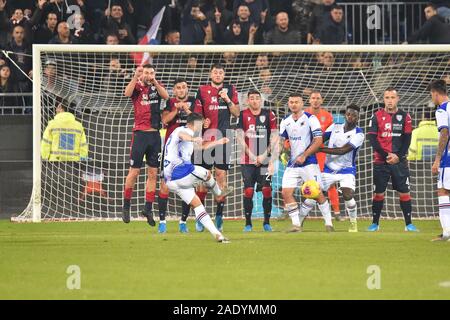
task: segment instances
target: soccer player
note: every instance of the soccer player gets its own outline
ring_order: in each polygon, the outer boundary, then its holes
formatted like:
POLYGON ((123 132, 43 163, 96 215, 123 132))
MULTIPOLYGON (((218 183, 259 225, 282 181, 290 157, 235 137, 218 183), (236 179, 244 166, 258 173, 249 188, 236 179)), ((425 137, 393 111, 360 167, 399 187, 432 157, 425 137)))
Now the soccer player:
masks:
POLYGON ((256 190, 262 191, 263 195, 263 205, 264 215, 263 230, 268 232, 272 231, 270 224, 270 218, 272 207, 272 196, 271 179, 274 171, 271 156, 271 151, 277 142, 278 138, 277 134, 272 134, 272 130, 277 130, 276 116, 271 110, 261 110, 262 101, 260 93, 256 90, 248 92, 247 97, 249 107, 240 114, 238 126, 239 129, 237 134, 239 145, 243 147, 241 172, 243 177, 244 185, 244 210, 246 222, 244 230, 246 233, 252 231, 252 227, 251 216, 253 208, 253 195, 255 188, 255 184, 257 184, 256 190))
MULTIPOLYGON (((321 126, 317 118, 313 115, 303 111, 304 104, 300 93, 294 93, 289 96, 288 104, 291 114, 284 118, 280 124, 280 136, 285 139, 289 139, 290 147, 290 158, 282 179, 282 196, 284 201, 285 209, 292 220, 293 227, 289 232, 298 232, 302 231, 302 225, 305 218, 308 213, 315 205, 315 201, 305 201, 301 206, 301 211, 294 197, 294 190, 308 180, 315 180, 321 184, 321 175, 315 154, 323 143, 321 126)), ((329 203, 321 191, 317 200, 321 212, 325 221, 326 230, 330 232, 334 231, 330 210, 329 203)), ((284 140, 282 139, 281 144, 284 148, 284 140)))
POLYGON ((432 82, 428 87, 434 104, 439 106, 436 111, 436 118, 438 129, 440 133, 439 138, 439 142, 434 162, 432 166, 432 174, 438 174, 438 188, 439 216, 443 233, 432 241, 450 241, 450 175, 447 170, 450 166, 449 143, 450 111, 450 101, 445 80, 438 80, 432 82))
POLYGON ((399 193, 400 206, 404 216, 406 226, 404 231, 410 231, 415 232, 419 230, 411 222, 412 205, 410 193, 409 180, 410 175, 406 157, 411 140, 412 126, 411 116, 406 112, 398 108, 399 96, 395 88, 389 87, 384 92, 384 103, 385 107, 375 112, 369 123, 368 138, 374 151, 374 156, 373 177, 375 189, 372 202, 373 222, 367 229, 372 232, 379 230, 379 220, 383 206, 385 190, 390 179, 392 179, 392 187, 399 193))
MULTIPOLYGON (((181 126, 185 126, 187 122, 187 117, 193 112, 198 100, 193 97, 189 97, 189 88, 186 80, 178 77, 174 82, 173 92, 174 97, 170 99, 162 114, 162 122, 166 127, 167 125, 165 137, 168 138, 175 129, 181 126)), ((158 233, 165 233, 167 229, 165 217, 166 217, 169 190, 165 183, 163 172, 164 168, 164 153, 161 160, 161 173, 160 188, 158 197, 159 217, 160 220, 158 228, 158 233)), ((186 221, 190 212, 190 206, 183 201, 182 202, 182 214, 179 226, 179 231, 186 234, 188 230, 186 225, 186 221)))
POLYGON ((216 227, 207 213, 203 204, 195 192, 195 186, 199 183, 204 183, 207 187, 211 189, 216 196, 224 196, 230 193, 233 189, 225 187, 221 189, 212 176, 210 171, 200 166, 192 165, 191 158, 195 144, 203 149, 225 144, 229 142, 228 138, 223 138, 209 142, 204 143, 202 138, 197 135, 201 134, 203 123, 203 117, 197 113, 191 113, 187 118, 187 122, 186 126, 176 128, 168 138, 164 150, 164 178, 170 191, 176 192, 183 201, 193 207, 196 218, 214 237, 219 242, 229 242, 216 227))
MULTIPOLYGON (((230 84, 224 84, 225 75, 225 71, 222 65, 218 64, 214 64, 210 71, 210 83, 199 87, 196 97, 200 102, 199 106, 195 108, 195 112, 202 114, 205 119, 204 127, 206 130, 203 137, 206 141, 211 141, 226 136, 227 131, 230 127, 231 115, 239 117, 240 111, 238 99, 238 94, 234 86, 230 84)), ((209 170, 215 167, 215 177, 220 187, 224 187, 227 183, 227 170, 229 170, 231 159, 231 143, 218 146, 214 149, 203 153, 200 165, 209 170)), ((216 225, 219 230, 223 230, 223 213, 225 197, 216 197, 217 208, 216 211, 216 225)), ((207 189, 203 186, 199 186, 197 193, 203 204, 207 194, 207 189)), ((202 225, 198 224, 196 226, 197 231, 203 231, 202 225)), ((200 163, 199 159, 195 159, 195 163, 200 163)))
POLYGON ((326 131, 324 135, 324 141, 329 140, 328 147, 322 147, 318 150, 327 154, 326 160, 322 174, 322 184, 325 191, 329 190, 331 186, 338 183, 343 195, 345 202, 345 207, 350 218, 350 225, 349 232, 357 232, 357 205, 354 198, 354 194, 356 183, 356 166, 355 162, 358 152, 364 141, 364 134, 362 129, 357 126, 359 118, 360 107, 354 104, 350 104, 346 109, 345 118, 345 124, 332 124, 326 131))
POLYGON ((143 214, 151 226, 155 226, 152 211, 152 203, 154 202, 155 194, 159 155, 161 151, 161 139, 159 131, 161 127, 161 115, 160 108, 161 100, 170 98, 164 86, 156 79, 155 69, 150 63, 137 68, 132 79, 126 87, 124 93, 126 97, 131 97, 134 108, 134 123, 130 154, 130 168, 125 182, 124 195, 123 214, 122 218, 125 223, 130 223, 130 204, 134 186, 139 174, 143 161, 145 155, 148 168, 148 176, 146 184, 145 207, 143 214))
MULTIPOLYGON (((317 90, 313 90, 310 95, 309 99, 310 107, 305 110, 307 112, 316 116, 321 124, 321 128, 323 133, 333 124, 333 117, 331 113, 327 111, 322 107, 323 103, 323 99, 321 93, 317 90)), ((336 188, 333 184, 328 190, 328 197, 336 220, 340 220, 339 198, 338 193, 336 188)), ((323 172, 326 158, 326 154, 322 152, 318 152, 316 155, 317 159, 321 172, 323 172)))

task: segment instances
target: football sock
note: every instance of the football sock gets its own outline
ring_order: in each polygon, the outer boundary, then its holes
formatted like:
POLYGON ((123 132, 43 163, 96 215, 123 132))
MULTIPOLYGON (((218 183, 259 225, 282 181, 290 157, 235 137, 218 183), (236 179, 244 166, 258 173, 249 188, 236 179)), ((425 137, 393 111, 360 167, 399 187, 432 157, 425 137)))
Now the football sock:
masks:
POLYGON ((326 200, 323 204, 319 204, 318 206, 322 214, 325 221, 325 225, 328 226, 332 226, 332 219, 331 215, 330 206, 329 202, 326 200))
POLYGON ((158 203, 159 217, 160 221, 164 221, 165 219, 166 214, 167 210, 168 196, 169 196, 168 194, 164 194, 160 192, 158 198, 158 203))
POLYGON ((345 206, 349 216, 351 222, 356 222, 357 218, 357 206, 356 202, 353 197, 351 200, 345 201, 345 206))
POLYGON ((291 217, 292 223, 295 226, 301 226, 301 223, 299 217, 299 209, 297 203, 291 203, 286 205, 285 209, 288 215, 291 217))
POLYGON ((450 236, 450 197, 448 196, 440 196, 438 197, 439 205, 439 216, 441 224, 443 231, 443 236, 448 237, 450 236))
POLYGON ((213 236, 222 234, 219 231, 215 226, 211 218, 206 212, 205 208, 202 204, 194 209, 196 220, 200 222, 213 236))
POLYGON ((190 205, 186 204, 183 200, 182 203, 182 210, 181 221, 186 222, 188 218, 190 211, 190 205))
POLYGON ((316 201, 312 199, 305 199, 305 201, 301 204, 300 211, 300 223, 303 224, 303 222, 306 217, 309 213, 314 207, 316 203, 316 201))
POLYGON ((268 224, 270 223, 270 219, 272 207, 272 197, 268 198, 263 198, 263 206, 264 216, 264 220, 263 224, 268 224))
POLYGON ((220 201, 222 202, 217 202, 216 216, 221 216, 223 215, 224 203, 225 202, 220 201))
POLYGON ((244 213, 245 215, 246 225, 251 225, 251 216, 253 208, 253 199, 251 198, 244 197, 244 201, 243 199, 244 205, 244 213))
POLYGON ((378 225, 379 223, 380 217, 384 202, 384 195, 382 196, 374 196, 373 198, 372 205, 373 223, 378 225))
POLYGON ((219 196, 220 196, 221 192, 222 192, 215 179, 211 176, 211 178, 205 182, 205 184, 208 188, 212 189, 214 195, 219 196))
POLYGON ((400 206, 404 216, 405 224, 408 225, 412 223, 411 218, 412 206, 411 199, 410 195, 403 195, 401 196, 400 197, 400 206))
POLYGON ((151 212, 152 210, 152 204, 154 201, 155 197, 155 193, 154 191, 152 192, 146 192, 146 197, 145 195, 146 200, 145 205, 145 211, 147 212, 151 212))
POLYGON ((133 188, 125 188, 124 193, 124 203, 123 205, 124 209, 129 209, 131 205, 131 201, 133 190, 133 188))

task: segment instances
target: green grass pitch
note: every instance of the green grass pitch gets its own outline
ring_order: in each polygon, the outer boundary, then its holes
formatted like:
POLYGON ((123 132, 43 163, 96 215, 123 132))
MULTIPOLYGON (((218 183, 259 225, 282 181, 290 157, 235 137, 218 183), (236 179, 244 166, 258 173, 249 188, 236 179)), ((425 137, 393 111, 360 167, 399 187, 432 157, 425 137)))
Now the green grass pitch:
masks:
POLYGON ((229 244, 216 244, 208 232, 196 233, 192 219, 188 224, 190 234, 179 234, 177 222, 169 222, 167 234, 162 235, 142 221, 126 225, 120 222, 102 222, 14 224, 2 219, 0 226, 0 299, 375 299, 450 299, 450 242, 430 242, 440 231, 439 221, 415 221, 421 233, 405 233, 403 221, 382 221, 380 233, 364 232, 370 221, 359 221, 359 234, 347 233, 348 221, 335 222, 336 233, 325 233, 322 221, 306 220, 304 234, 288 234, 284 232, 289 226, 288 221, 273 221, 274 233, 263 233, 260 220, 254 222, 254 232, 243 234, 243 221, 225 221, 225 233, 233 242, 229 244), (69 265, 78 265, 81 271, 81 289, 67 290, 66 281, 70 275, 66 272, 69 265), (367 285, 368 278, 375 275, 366 271, 370 265, 380 266, 380 289, 369 290, 367 285))

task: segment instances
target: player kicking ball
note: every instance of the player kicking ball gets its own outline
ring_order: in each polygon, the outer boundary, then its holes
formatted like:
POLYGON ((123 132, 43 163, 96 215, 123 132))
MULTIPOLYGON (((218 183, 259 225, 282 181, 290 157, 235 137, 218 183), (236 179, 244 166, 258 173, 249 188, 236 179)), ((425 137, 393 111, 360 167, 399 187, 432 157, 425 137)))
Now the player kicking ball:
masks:
POLYGON ((167 140, 164 151, 164 177, 166 184, 170 191, 177 193, 180 198, 194 209, 196 221, 201 223, 214 237, 218 242, 225 243, 230 242, 216 227, 207 212, 199 197, 196 194, 195 189, 201 182, 216 195, 222 197, 232 193, 232 188, 225 187, 221 190, 215 180, 212 176, 210 171, 200 166, 193 165, 191 162, 191 157, 194 151, 194 144, 202 149, 206 149, 225 144, 229 142, 229 138, 224 138, 214 141, 203 143, 203 139, 197 135, 201 134, 203 126, 203 116, 197 113, 190 113, 187 118, 187 122, 186 126, 175 129, 167 140))
MULTIPOLYGON (((324 190, 328 191, 331 186, 338 183, 343 195, 345 202, 345 207, 350 218, 350 225, 349 232, 358 232, 357 225, 357 205, 354 196, 355 186, 356 166, 355 162, 358 152, 364 141, 364 134, 362 129, 357 126, 359 118, 360 107, 354 104, 352 104, 346 107, 345 118, 345 124, 333 124, 328 127, 324 135, 324 141, 329 140, 328 147, 321 148, 318 150, 327 154, 324 169, 322 175, 322 185, 324 190)), ((308 198, 305 202, 312 202, 308 198)))
MULTIPOLYGON (((302 231, 302 225, 305 218, 309 212, 314 206, 316 202, 303 202, 300 210, 294 195, 294 191, 305 182, 311 180, 316 180, 321 186, 321 174, 315 154, 323 143, 322 132, 319 120, 313 115, 303 111, 303 100, 300 93, 294 93, 289 96, 288 104, 291 114, 281 121, 280 126, 281 146, 285 147, 284 139, 289 139, 290 149, 290 158, 282 179, 282 194, 287 214, 291 217, 293 226, 288 232, 298 232, 302 231)), ((325 222, 326 230, 330 232, 334 231, 329 204, 321 190, 316 200, 319 204, 319 208, 324 218, 325 222)))

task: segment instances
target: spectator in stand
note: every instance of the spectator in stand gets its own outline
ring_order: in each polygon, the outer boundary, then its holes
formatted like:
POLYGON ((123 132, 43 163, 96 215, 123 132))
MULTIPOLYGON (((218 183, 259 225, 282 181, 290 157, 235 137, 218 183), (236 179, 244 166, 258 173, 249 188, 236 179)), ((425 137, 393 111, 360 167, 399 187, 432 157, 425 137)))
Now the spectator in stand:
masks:
POLYGON ((90 25, 85 19, 84 14, 82 12, 74 14, 74 27, 71 31, 71 34, 74 39, 76 39, 77 43, 82 44, 93 44, 94 42, 94 37, 93 32, 90 25))
POLYGON ((48 44, 78 44, 78 39, 74 38, 71 34, 71 32, 68 23, 65 21, 60 21, 57 26, 57 35, 50 40, 48 44))
POLYGON ((245 37, 245 43, 248 43, 249 31, 251 26, 257 24, 258 24, 258 22, 251 19, 251 12, 248 5, 244 4, 242 4, 238 7, 237 12, 237 20, 240 24, 241 28, 241 32, 245 37))
POLYGON ((180 44, 204 44, 207 36, 206 29, 209 25, 208 21, 204 13, 200 9, 199 1, 188 0, 185 5, 182 15, 181 24, 181 35, 180 44))
POLYGON ((431 0, 430 2, 435 6, 437 13, 437 14, 447 20, 445 21, 450 24, 450 0, 431 0))
POLYGON ((68 21, 69 17, 73 15, 74 11, 70 10, 70 6, 74 5, 78 7, 85 15, 87 11, 85 4, 86 0, 39 0, 38 7, 41 2, 43 11, 42 16, 46 17, 49 12, 53 12, 57 14, 59 21, 68 21))
POLYGON ((213 29, 214 39, 215 43, 219 44, 236 45, 248 44, 248 40, 246 40, 247 36, 243 34, 241 26, 238 20, 234 20, 230 25, 229 29, 223 32, 220 28, 213 29))
POLYGON ((30 76, 31 74, 32 63, 31 54, 31 46, 28 40, 25 36, 25 29, 21 25, 17 25, 13 27, 12 34, 12 38, 6 47, 6 51, 11 51, 15 53, 10 56, 16 65, 11 65, 11 70, 13 77, 17 82, 18 88, 20 92, 31 92, 31 83, 26 75, 30 76))
MULTIPOLYGON (((54 12, 49 12, 46 19, 45 24, 38 26, 35 32, 34 37, 34 43, 41 44, 48 44, 50 40, 56 36, 57 34, 57 27, 58 21, 57 16, 54 12)), ((37 13, 42 14, 42 10, 36 9, 35 13, 33 16, 34 18, 37 13)))
POLYGON ((124 15, 122 7, 119 5, 115 4, 111 6, 110 13, 108 9, 107 9, 101 23, 102 33, 104 35, 113 33, 118 34, 120 44, 136 44, 136 40, 133 34, 130 26, 123 18, 124 15))
POLYGON ((322 24, 318 27, 317 32, 314 36, 317 43, 324 44, 346 44, 345 23, 343 19, 344 14, 343 7, 335 4, 332 8, 330 12, 330 16, 325 19, 322 24))
POLYGON ((179 45, 180 43, 180 32, 177 30, 171 30, 169 31, 168 31, 165 37, 165 44, 172 45, 179 45))
POLYGON ((119 43, 119 38, 117 34, 113 33, 109 34, 107 34, 106 37, 105 43, 108 45, 118 45, 119 43))
POLYGON ((0 48, 4 48, 6 45, 8 41, 8 36, 7 32, 3 32, 3 30, 7 30, 8 26, 8 18, 6 12, 6 0, 0 0, 0 30, 2 30, 2 32, 0 32, 0 48))
POLYGON ((292 0, 292 21, 291 25, 301 33, 302 43, 307 43, 307 32, 309 24, 311 14, 313 9, 316 4, 321 2, 321 0, 292 0))
POLYGON ((265 43, 268 44, 301 44, 301 36, 299 31, 289 27, 289 18, 286 12, 281 12, 276 15, 276 21, 275 19, 276 26, 270 31, 266 34, 265 43))
POLYGON ((431 44, 450 44, 450 24, 446 23, 444 18, 438 15, 436 8, 433 4, 429 4, 424 8, 425 16, 427 20, 421 28, 408 37, 407 43, 416 43, 421 40, 427 40, 431 44))
POLYGON ((126 81, 130 79, 130 75, 126 69, 121 68, 121 63, 119 57, 112 57, 109 63, 109 69, 107 74, 103 80, 102 78, 102 92, 110 94, 115 94, 113 93, 122 92, 120 88, 124 89, 126 85, 126 81))
POLYGON ((322 0, 322 4, 315 6, 311 14, 309 21, 307 32, 307 43, 311 45, 314 41, 314 34, 318 34, 317 33, 324 21, 329 15, 332 8, 336 0, 322 0))
POLYGON ((12 15, 8 24, 8 30, 12 30, 14 27, 18 25, 23 27, 24 28, 27 39, 31 39, 32 33, 32 29, 31 31, 32 26, 27 16, 25 16, 23 10, 18 8, 19 9, 15 9, 12 15))
MULTIPOLYGON (((1 94, 6 93, 4 94, 11 93, 17 93, 18 89, 16 84, 11 78, 11 71, 8 65, 5 64, 0 67, 0 107, 9 107, 18 106, 18 96, 2 96, 1 94)), ((4 110, 0 110, 0 114, 11 114, 13 109, 3 109, 4 110)))
POLYGON ((238 11, 240 6, 243 5, 247 6, 249 8, 250 16, 250 20, 255 23, 258 24, 262 22, 261 19, 263 14, 264 18, 268 15, 270 16, 268 0, 234 0, 233 3, 233 10, 234 14, 238 15, 238 11))
POLYGON ((255 63, 255 64, 258 69, 259 70, 264 69, 268 69, 269 67, 269 59, 268 55, 264 53, 260 53, 257 57, 255 63))

